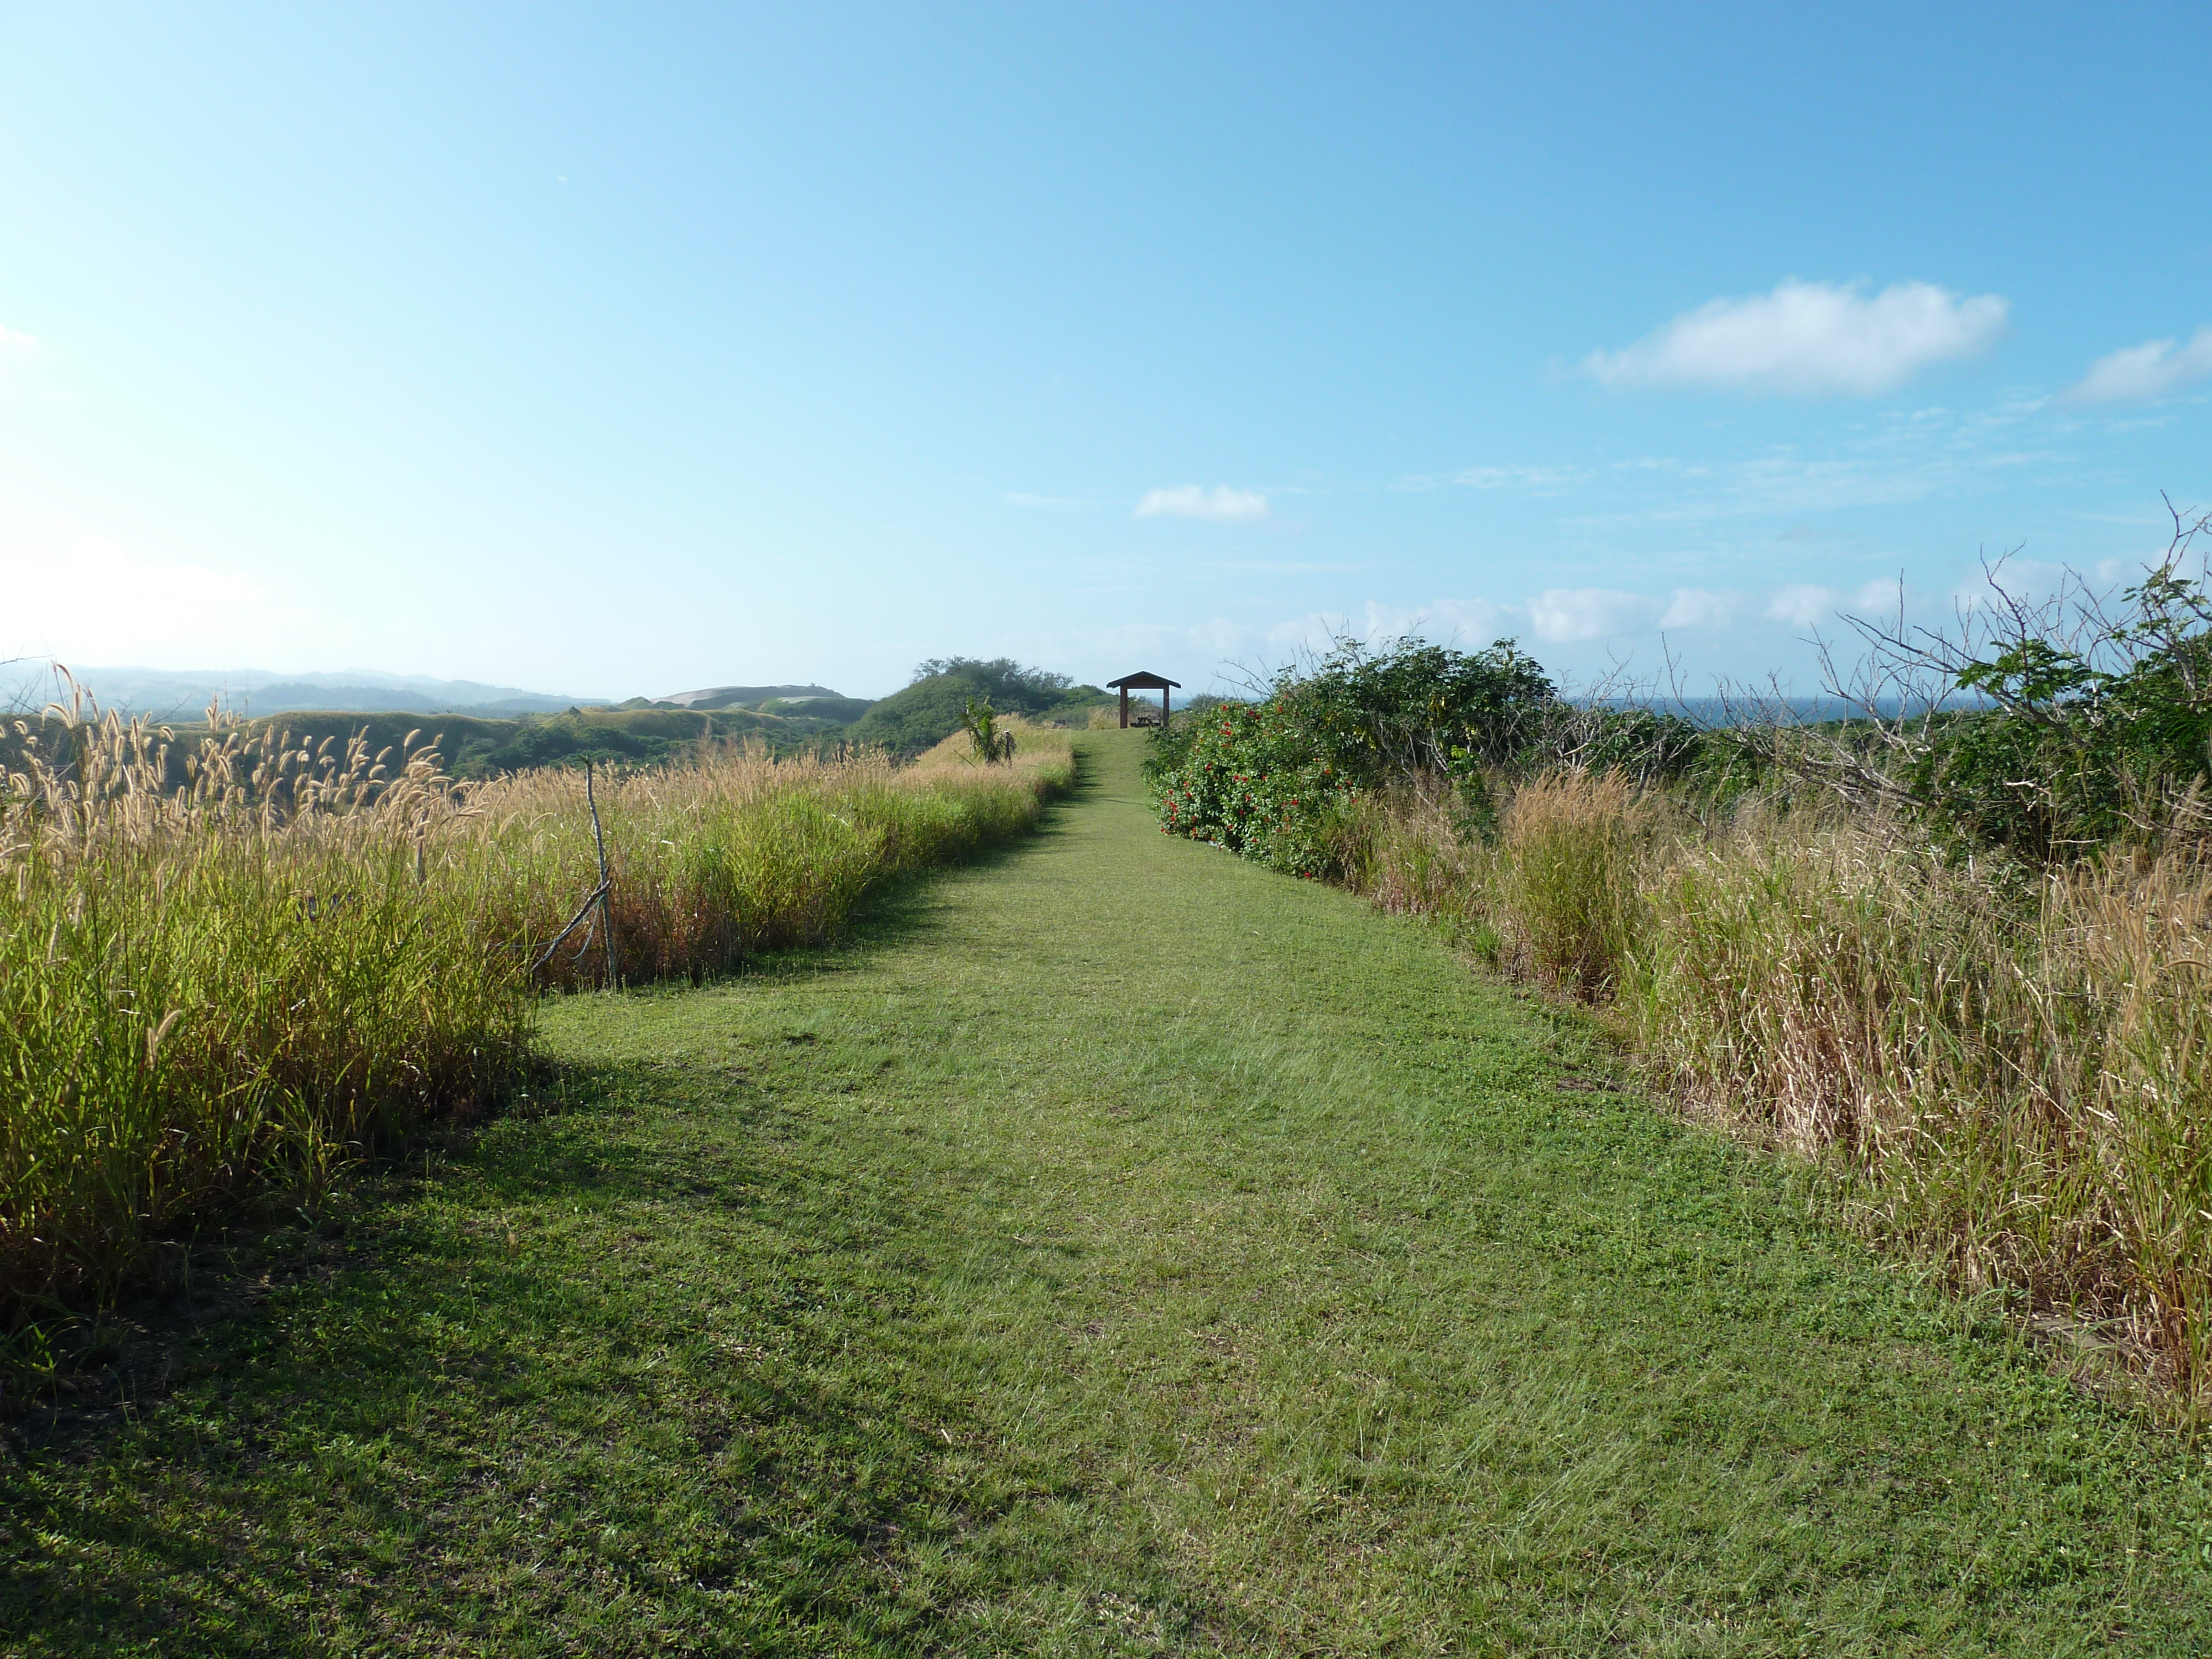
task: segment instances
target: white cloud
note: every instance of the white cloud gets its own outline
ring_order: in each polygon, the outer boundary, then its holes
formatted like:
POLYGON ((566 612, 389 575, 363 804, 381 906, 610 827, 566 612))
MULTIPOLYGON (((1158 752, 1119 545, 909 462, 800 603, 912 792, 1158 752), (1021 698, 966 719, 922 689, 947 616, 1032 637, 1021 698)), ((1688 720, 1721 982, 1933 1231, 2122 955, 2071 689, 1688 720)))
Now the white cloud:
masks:
POLYGON ((1800 627, 1812 627, 1832 617, 1838 608, 1840 596, 1825 586, 1801 583, 1786 584, 1771 594, 1763 613, 1767 619, 1800 627))
POLYGON ((1732 624, 1741 602, 1741 595, 1730 592, 1714 592, 1698 589, 1676 589, 1658 620, 1657 626, 1663 630, 1709 628, 1723 629, 1732 624))
POLYGON ((1557 645, 1662 631, 1726 629, 1733 624, 1743 602, 1741 595, 1730 592, 1677 587, 1664 600, 1647 595, 1595 588, 1573 590, 1549 589, 1536 595, 1524 608, 1531 630, 1540 641, 1557 645))
MULTIPOLYGON (((2084 566, 2020 556, 2008 556, 1991 568, 1978 567, 1962 574, 1952 591, 1948 603, 1971 610, 1986 607, 2002 597, 2034 605, 2053 599, 2080 586, 2093 592, 2107 592, 2160 564, 2167 550, 2161 538, 2133 558, 2107 556, 2084 566)), ((1885 585, 1885 608, 1895 611, 1895 583, 1885 585)))
POLYGON ((1348 636, 1373 646, 1412 635, 1462 649, 1477 649, 1514 630, 1514 610, 1481 599, 1466 600, 1441 599, 1418 608, 1370 600, 1357 617, 1340 613, 1312 612, 1274 624, 1264 631, 1266 650, 1278 656, 1324 651, 1334 641, 1348 636))
POLYGON ((2168 337, 2110 353, 2093 362, 2084 377, 2063 394, 2069 401, 2081 403, 2145 401, 2160 398, 2212 377, 2212 325, 2200 327, 2185 345, 2168 337))
POLYGON ((1780 447, 1765 454, 1698 468, 1641 461, 1632 464, 1657 482, 1642 489, 1643 506, 1579 514, 1566 521, 1582 529, 1616 532, 1631 525, 1693 523, 1747 514, 1806 515, 1857 506, 1902 505, 1940 495, 1989 489, 2029 467, 2078 459, 2069 451, 2023 445, 2023 440, 2043 435, 2039 428, 2016 429, 2036 412, 2006 404, 1992 411, 1964 416, 1916 415, 1856 423, 1840 445, 1840 453, 1809 456, 1793 446, 1780 447))
POLYGON ((1194 484, 1150 490, 1141 498, 1135 510, 1136 517, 1171 516, 1226 522, 1252 521, 1267 518, 1271 511, 1267 495, 1260 492, 1219 485, 1210 491, 1194 484))
POLYGON ((1855 614, 1869 617, 1897 616, 1903 597, 1900 578, 1874 579, 1863 584, 1850 599, 1851 609, 1855 614))
POLYGON ((1592 476, 1588 471, 1562 467, 1518 465, 1484 465, 1464 468, 1445 477, 1430 474, 1407 475, 1393 481, 1388 487, 1394 491, 1407 493, 1430 491, 1451 484, 1481 490, 1522 489, 1538 494, 1553 494, 1588 482, 1592 476))
POLYGON ((1871 397, 1893 390, 1929 365, 1980 354, 2004 333, 2009 302, 1994 294, 1966 298, 1925 282, 1894 285, 1869 298, 1859 286, 1788 279, 1767 295, 1717 300, 1677 317, 1650 336, 1617 352, 1591 352, 1581 366, 1591 376, 1613 386, 1687 386, 1797 394, 1842 392, 1871 397))
POLYGON ((1419 631, 1435 638, 1462 641, 1471 647, 1484 646, 1512 629, 1507 610, 1486 600, 1438 599, 1425 606, 1417 626, 1419 631))
POLYGON ((1533 631, 1540 641, 1556 644, 1591 641, 1624 634, 1649 632, 1656 624, 1666 608, 1649 596, 1593 588, 1572 590, 1547 589, 1533 598, 1528 608, 1533 631))

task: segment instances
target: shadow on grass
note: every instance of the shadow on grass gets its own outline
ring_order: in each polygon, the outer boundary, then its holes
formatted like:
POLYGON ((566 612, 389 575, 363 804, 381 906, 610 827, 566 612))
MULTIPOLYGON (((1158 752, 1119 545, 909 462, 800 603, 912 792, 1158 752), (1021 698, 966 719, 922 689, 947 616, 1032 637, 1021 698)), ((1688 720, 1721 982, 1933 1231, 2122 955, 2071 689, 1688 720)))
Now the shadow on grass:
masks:
MULTIPOLYGON (((981 848, 951 866, 905 872, 869 886, 854 908, 842 936, 830 944, 763 952, 705 981, 726 986, 755 978, 799 979, 852 971, 884 951, 941 945, 951 937, 941 888, 946 878, 965 874, 988 875, 1066 841, 1073 832, 1066 809, 1097 786, 1079 774, 1070 794, 1048 805, 1037 825, 1021 836, 981 848)), ((689 994, 695 987, 674 980, 639 990, 673 995, 689 994)))
POLYGON ((855 1299, 869 1309, 860 1333, 928 1316, 921 1268, 835 1258, 840 1244, 864 1245, 896 1220, 896 1194, 832 1194, 759 1145, 780 1109, 769 1097, 721 1103, 729 1131, 715 1156, 624 1133, 609 1119, 698 1104, 698 1086, 663 1066, 572 1068, 558 1110, 428 1148, 411 1171, 388 1169, 361 1189, 346 1232, 289 1227, 234 1251, 227 1293, 204 1297, 191 1328, 165 1330, 159 1372, 133 1377, 111 1407, 21 1436, 1 1477, 0 1627, 62 1650, 319 1650, 303 1615, 362 1631, 471 1627, 483 1636, 521 1621, 598 1629, 612 1649, 622 1619, 725 1638, 794 1626, 835 1627, 873 1643, 906 1639, 945 1610, 908 1566, 1000 1519, 1025 1490, 954 1450, 976 1439, 959 1398, 886 1393, 854 1348, 855 1299), (586 1620, 570 1602, 582 1594, 606 1602, 586 1620))

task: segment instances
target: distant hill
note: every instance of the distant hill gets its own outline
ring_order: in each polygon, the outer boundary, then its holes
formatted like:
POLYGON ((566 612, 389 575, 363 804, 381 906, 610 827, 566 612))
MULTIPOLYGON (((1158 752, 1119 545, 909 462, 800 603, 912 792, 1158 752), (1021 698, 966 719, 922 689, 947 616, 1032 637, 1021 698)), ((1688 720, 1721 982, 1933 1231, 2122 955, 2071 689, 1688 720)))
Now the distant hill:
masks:
POLYGON ((842 694, 819 685, 782 685, 775 686, 726 686, 674 693, 651 700, 654 704, 665 703, 689 708, 708 710, 742 707, 755 708, 772 699, 786 702, 824 699, 848 702, 863 701, 842 698, 842 694))
MULTIPOLYGON (((480 683, 358 670, 285 675, 262 670, 161 671, 125 666, 70 666, 76 681, 106 708, 172 720, 199 718, 212 698, 247 716, 305 709, 337 712, 477 714, 495 717, 554 712, 603 700, 538 692, 480 683)), ((0 668, 0 705, 31 713, 66 695, 66 688, 46 663, 0 668)))
MULTIPOLYGON (((273 727, 289 733, 294 744, 318 749, 326 738, 341 747, 356 733, 365 734, 371 752, 402 748, 411 732, 418 747, 434 743, 449 771, 464 779, 483 779, 532 767, 575 765, 588 757, 611 765, 646 766, 674 763, 696 753, 700 744, 762 742, 773 750, 793 752, 805 749, 815 734, 772 716, 744 710, 700 712, 671 708, 620 710, 597 708, 567 713, 500 719, 392 712, 299 711, 248 721, 252 731, 273 727)), ((185 781, 184 761, 206 727, 180 721, 173 725, 179 740, 170 746, 171 783, 185 781)), ((10 728, 0 728, 0 767, 21 764, 21 744, 10 728)), ((26 721, 51 746, 52 727, 26 721)))

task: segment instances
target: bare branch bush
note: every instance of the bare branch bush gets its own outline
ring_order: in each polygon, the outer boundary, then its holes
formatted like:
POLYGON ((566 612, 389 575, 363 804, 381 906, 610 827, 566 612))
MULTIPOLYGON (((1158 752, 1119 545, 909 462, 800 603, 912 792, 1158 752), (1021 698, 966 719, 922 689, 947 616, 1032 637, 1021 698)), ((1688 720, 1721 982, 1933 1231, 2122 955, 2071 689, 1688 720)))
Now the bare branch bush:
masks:
POLYGON ((2047 859, 2075 858, 2111 842, 2212 841, 2212 811, 2204 781, 2212 726, 2212 595, 2207 592, 2203 551, 2212 514, 2178 509, 2166 501, 2172 530, 2163 554, 2134 582, 2099 585, 2069 567, 2043 592, 2008 577, 2017 550, 1983 562, 1984 590, 1955 600, 1949 623, 1933 627, 1911 621, 1901 580, 1893 616, 1844 616, 1856 650, 1815 636, 1821 685, 1843 719, 1806 709, 1774 678, 1759 687, 1723 686, 1717 727, 1763 772, 1808 783, 1850 806, 1899 809, 1959 838, 2047 859))

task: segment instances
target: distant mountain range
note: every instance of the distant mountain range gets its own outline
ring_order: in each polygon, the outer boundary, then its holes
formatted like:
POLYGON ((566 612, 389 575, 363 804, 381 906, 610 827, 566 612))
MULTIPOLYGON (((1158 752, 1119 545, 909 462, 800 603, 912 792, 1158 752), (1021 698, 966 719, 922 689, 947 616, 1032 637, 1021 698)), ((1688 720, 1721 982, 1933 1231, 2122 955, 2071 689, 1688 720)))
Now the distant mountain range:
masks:
MULTIPOLYGON (((71 666, 77 684, 98 699, 100 708, 173 720, 197 720, 214 698, 240 714, 258 715, 300 710, 454 714, 492 717, 556 712, 575 706, 605 703, 610 699, 541 693, 478 683, 362 670, 288 674, 257 670, 171 672, 140 668, 71 666)), ((67 696, 67 687, 47 665, 19 664, 0 666, 0 707, 30 713, 67 696)))

